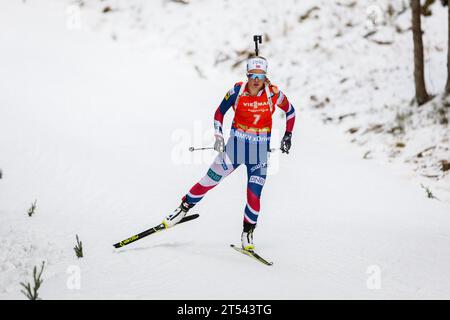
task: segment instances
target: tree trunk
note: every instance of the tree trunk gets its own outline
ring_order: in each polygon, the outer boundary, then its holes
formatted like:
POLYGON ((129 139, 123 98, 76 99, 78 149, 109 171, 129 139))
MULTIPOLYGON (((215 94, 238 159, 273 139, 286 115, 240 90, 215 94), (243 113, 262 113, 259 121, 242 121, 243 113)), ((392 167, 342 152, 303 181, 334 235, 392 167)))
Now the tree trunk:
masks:
POLYGON ((448 10, 448 48, 447 67, 447 75, 446 94, 449 95, 450 95, 450 3, 447 2, 448 10))
POLYGON ((414 76, 415 82, 416 100, 419 105, 421 105, 425 103, 429 100, 429 96, 427 92, 425 83, 424 74, 424 68, 423 45, 422 39, 421 18, 421 11, 420 0, 411 0, 412 16, 412 26, 414 46, 414 76))

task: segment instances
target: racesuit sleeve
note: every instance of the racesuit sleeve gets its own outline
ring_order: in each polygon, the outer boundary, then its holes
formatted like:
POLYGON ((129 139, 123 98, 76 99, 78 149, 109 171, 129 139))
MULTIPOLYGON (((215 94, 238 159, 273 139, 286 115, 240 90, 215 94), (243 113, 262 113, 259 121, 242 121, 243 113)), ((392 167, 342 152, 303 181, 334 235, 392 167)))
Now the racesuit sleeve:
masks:
POLYGON ((241 86, 237 84, 230 90, 229 90, 218 107, 214 115, 214 123, 215 135, 219 135, 222 136, 223 134, 222 128, 224 115, 234 104, 239 93, 240 87, 241 86))
POLYGON ((295 110, 294 108, 287 98, 282 92, 283 91, 279 91, 278 94, 277 101, 276 99, 276 104, 279 108, 285 112, 286 116, 286 132, 292 133, 294 127, 295 121, 295 110))

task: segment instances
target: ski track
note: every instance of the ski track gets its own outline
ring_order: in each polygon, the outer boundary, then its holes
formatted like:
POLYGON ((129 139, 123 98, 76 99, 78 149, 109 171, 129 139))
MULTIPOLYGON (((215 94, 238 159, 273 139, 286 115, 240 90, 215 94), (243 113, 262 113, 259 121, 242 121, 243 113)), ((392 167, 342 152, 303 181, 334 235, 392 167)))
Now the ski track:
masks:
MULTIPOLYGON (((165 46, 151 46, 153 38, 130 46, 101 37, 102 24, 91 30, 72 31, 64 28, 66 4, 50 1, 41 3, 12 1, 0 16, 0 45, 2 52, 0 83, 0 167, 5 175, 0 182, 0 299, 23 299, 18 282, 30 281, 32 267, 46 261, 41 297, 45 299, 409 299, 450 299, 450 219, 448 203, 427 199, 422 189, 385 164, 361 160, 361 151, 349 144, 339 128, 325 126, 302 105, 303 97, 292 89, 289 97, 298 108, 292 151, 288 156, 275 153, 271 158, 275 173, 268 176, 263 192, 259 225, 255 232, 256 251, 275 265, 267 267, 234 251, 228 244, 239 244, 245 198, 245 170, 241 167, 211 192, 195 207, 199 219, 156 234, 118 250, 113 249, 112 244, 159 223, 166 213, 177 206, 183 193, 205 173, 214 152, 193 155, 186 152, 189 145, 210 145, 213 109, 236 79, 235 75, 204 66, 209 79, 201 79, 193 67, 172 48, 177 45, 174 34, 165 46), (381 289, 367 288, 369 266, 381 269, 381 289), (71 266, 80 267, 80 288, 72 290, 67 286, 71 266), (76 233, 84 243, 85 257, 77 260, 73 252, 76 233), (38 211, 31 219, 25 213, 36 198, 38 211), (176 93, 167 85, 175 80, 183 85, 176 84, 176 93), (178 165, 179 156, 187 161, 178 165)), ((274 120, 275 138, 285 127, 278 112, 274 120)), ((163 5, 172 18, 182 15, 173 5, 163 5)), ((231 112, 225 117, 225 128, 230 127, 231 112)), ((166 32, 182 31, 182 25, 166 32)))

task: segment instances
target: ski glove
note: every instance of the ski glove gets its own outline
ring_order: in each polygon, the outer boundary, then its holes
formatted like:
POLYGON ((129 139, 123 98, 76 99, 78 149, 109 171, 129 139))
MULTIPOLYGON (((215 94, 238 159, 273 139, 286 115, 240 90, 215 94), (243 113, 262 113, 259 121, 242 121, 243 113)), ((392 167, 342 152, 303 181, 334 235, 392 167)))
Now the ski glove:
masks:
POLYGON ((225 151, 225 145, 223 136, 219 135, 215 135, 215 140, 216 138, 214 145, 214 150, 219 152, 221 153, 225 151))
POLYGON ((291 141, 292 133, 287 131, 282 139, 280 148, 282 152, 282 153, 286 153, 289 154, 289 151, 291 147, 291 141))

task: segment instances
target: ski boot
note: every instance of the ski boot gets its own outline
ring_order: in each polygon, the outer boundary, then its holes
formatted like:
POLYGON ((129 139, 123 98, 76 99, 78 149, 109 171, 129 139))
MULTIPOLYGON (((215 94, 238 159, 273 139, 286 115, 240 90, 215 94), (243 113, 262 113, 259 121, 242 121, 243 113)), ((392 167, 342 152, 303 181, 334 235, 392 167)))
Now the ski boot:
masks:
POLYGON ((174 212, 165 217, 162 223, 166 229, 172 227, 181 221, 186 215, 189 210, 189 209, 193 207, 193 205, 183 200, 179 207, 174 210, 174 212))
POLYGON ((253 237, 253 232, 256 226, 256 224, 252 224, 245 222, 244 221, 244 226, 243 231, 241 237, 241 241, 243 250, 249 251, 253 251, 254 250, 253 237))

